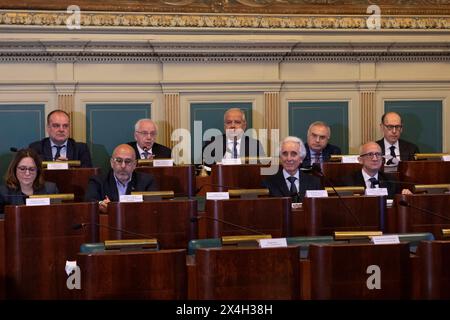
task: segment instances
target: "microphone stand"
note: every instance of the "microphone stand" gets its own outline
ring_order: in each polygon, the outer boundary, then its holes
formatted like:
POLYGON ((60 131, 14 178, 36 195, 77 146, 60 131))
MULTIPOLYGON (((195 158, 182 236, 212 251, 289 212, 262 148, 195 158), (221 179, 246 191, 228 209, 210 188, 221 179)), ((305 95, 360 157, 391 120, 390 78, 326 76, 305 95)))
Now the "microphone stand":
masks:
POLYGON ((93 225, 101 227, 115 231, 122 232, 120 233, 125 233, 137 236, 144 238, 154 238, 148 235, 137 233, 123 229, 112 227, 108 225, 93 223, 79 223, 81 224, 76 224, 71 227, 75 230, 77 230, 83 228, 87 226, 93 225))
POLYGON ((209 219, 213 221, 218 221, 224 224, 232 226, 236 228, 251 232, 257 234, 261 235, 265 235, 265 233, 260 232, 260 231, 242 226, 217 218, 215 218, 204 215, 201 215, 196 217, 191 218, 191 222, 195 222, 195 220, 200 220, 198 219, 204 218, 209 219))
POLYGON ((333 190, 336 194, 342 204, 349 214, 350 214, 360 227, 362 226, 362 225, 358 218, 350 209, 337 191, 334 185, 328 177, 322 173, 320 166, 314 165, 312 167, 312 173, 317 175, 320 177, 324 178, 325 182, 330 185, 333 190))
POLYGON ((447 221, 450 221, 450 219, 449 217, 438 214, 427 209, 426 209, 412 205, 408 202, 404 200, 400 200, 399 203, 400 206, 403 206, 412 208, 417 210, 440 218, 447 221))

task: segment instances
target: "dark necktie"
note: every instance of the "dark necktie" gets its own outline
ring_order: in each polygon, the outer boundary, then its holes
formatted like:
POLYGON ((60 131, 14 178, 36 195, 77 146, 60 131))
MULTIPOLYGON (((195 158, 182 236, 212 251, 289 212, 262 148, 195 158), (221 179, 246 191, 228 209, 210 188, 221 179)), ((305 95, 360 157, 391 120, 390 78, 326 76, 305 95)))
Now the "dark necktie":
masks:
POLYGON ((233 146, 233 158, 236 159, 237 159, 237 137, 234 137, 233 146))
POLYGON ((287 180, 291 183, 290 190, 290 194, 292 195, 296 195, 298 192, 296 187, 295 182, 297 179, 296 177, 292 176, 288 177, 287 180))
POLYGON ((394 160, 392 159, 396 158, 395 149, 396 148, 393 144, 389 149, 390 149, 390 154, 391 158, 386 162, 386 165, 390 165, 394 163, 394 160))
POLYGON ((370 188, 375 188, 376 185, 379 185, 379 181, 375 178, 373 177, 368 180, 371 182, 370 188))
POLYGON ((54 147, 56 148, 56 153, 54 157, 54 161, 55 161, 61 156, 60 153, 61 149, 65 147, 64 145, 60 146, 55 145, 54 147))
POLYGON ((149 158, 149 154, 151 154, 146 150, 144 150, 144 152, 142 154, 144 158, 144 159, 148 159, 149 158))
POLYGON ((316 152, 315 155, 314 159, 314 163, 320 163, 320 157, 321 153, 320 152, 316 152))

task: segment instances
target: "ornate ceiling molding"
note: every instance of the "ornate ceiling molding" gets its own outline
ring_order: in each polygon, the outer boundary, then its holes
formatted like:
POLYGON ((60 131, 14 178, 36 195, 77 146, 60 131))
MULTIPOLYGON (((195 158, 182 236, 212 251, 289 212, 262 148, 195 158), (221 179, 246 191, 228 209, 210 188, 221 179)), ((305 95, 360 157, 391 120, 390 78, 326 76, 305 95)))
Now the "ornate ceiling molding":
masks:
MULTIPOLYGON (((80 32, 98 28, 106 31, 110 29, 120 29, 150 31, 161 29, 166 31, 184 29, 196 29, 203 30, 207 29, 228 30, 289 30, 368 30, 366 22, 369 16, 364 14, 358 15, 280 15, 272 14, 268 15, 248 14, 190 14, 168 13, 162 14, 126 13, 122 12, 116 13, 88 12, 82 11, 80 15, 80 32)), ((0 30, 4 28, 13 27, 25 29, 27 27, 43 27, 57 30, 66 28, 66 22, 70 15, 64 11, 14 11, 0 10, 0 30)), ((405 16, 381 15, 381 30, 450 30, 450 16, 446 15, 429 16, 425 15, 409 15, 405 16)))
MULTIPOLYGON (((273 14, 365 14, 368 6, 375 4, 380 7, 382 14, 405 15, 445 15, 450 14, 450 0, 105 0, 101 1, 89 0, 77 0, 76 4, 84 11, 136 12, 203 13, 273 14)), ((67 7, 74 4, 72 0, 61 0, 57 1, 35 0, 22 1, 14 0, 0 0, 0 8, 9 9, 32 10, 56 10, 65 11, 67 7)))

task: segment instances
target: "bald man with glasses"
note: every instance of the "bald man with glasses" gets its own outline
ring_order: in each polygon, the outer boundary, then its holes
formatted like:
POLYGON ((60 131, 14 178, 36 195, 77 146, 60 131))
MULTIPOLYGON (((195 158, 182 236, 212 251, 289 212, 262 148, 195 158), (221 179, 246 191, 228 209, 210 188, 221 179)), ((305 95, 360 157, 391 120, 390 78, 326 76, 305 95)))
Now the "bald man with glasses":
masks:
POLYGON ((414 154, 419 153, 419 148, 414 144, 400 138, 403 128, 402 120, 399 114, 395 112, 389 112, 382 115, 380 127, 384 137, 376 142, 380 145, 382 154, 384 155, 386 159, 385 166, 397 166, 399 161, 409 161, 414 160, 414 154))
MULTIPOLYGON (((384 161, 384 156, 379 145, 375 142, 371 141, 364 144, 360 147, 360 154, 358 158, 359 163, 362 165, 362 169, 355 172, 351 175, 343 178, 343 185, 348 186, 362 186, 367 189, 370 188, 387 188, 388 194, 388 198, 393 198, 396 193, 397 193, 399 184, 381 171, 380 171, 384 161)), ((407 189, 403 189, 401 193, 404 194, 411 194, 411 191, 407 189)))
POLYGON ((103 176, 94 176, 90 178, 85 197, 85 201, 99 201, 99 208, 101 212, 107 212, 107 206, 110 201, 119 201, 121 195, 128 195, 135 191, 156 191, 158 187, 153 175, 137 172, 135 172, 136 164, 136 156, 133 148, 127 144, 121 144, 114 149, 110 162, 111 168, 107 174, 103 176))

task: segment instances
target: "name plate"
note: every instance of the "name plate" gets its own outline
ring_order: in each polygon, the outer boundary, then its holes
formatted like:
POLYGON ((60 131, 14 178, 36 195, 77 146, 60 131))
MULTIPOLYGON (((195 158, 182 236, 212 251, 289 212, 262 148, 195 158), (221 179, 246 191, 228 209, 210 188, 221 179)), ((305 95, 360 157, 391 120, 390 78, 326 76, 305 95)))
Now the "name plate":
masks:
POLYGON ((291 208, 294 209, 298 209, 302 208, 302 203, 291 203, 291 208))
POLYGON ((261 248, 266 248, 283 247, 287 247, 287 242, 286 238, 272 238, 270 239, 260 239, 258 240, 260 249, 261 248))
POLYGON ((120 195, 119 203, 120 202, 143 202, 143 196, 141 195, 120 195))
POLYGON ((27 198, 26 201, 26 206, 37 206, 50 205, 50 198, 27 198))
POLYGON ((206 200, 225 200, 229 199, 229 193, 227 192, 207 192, 206 195, 206 200))
POLYGON ((326 190, 307 190, 305 196, 309 198, 315 198, 328 197, 328 194, 326 190))
POLYGON ((450 155, 444 155, 443 157, 442 155, 442 160, 445 161, 450 161, 450 155))
POLYGON ((393 199, 386 199, 386 202, 387 208, 391 208, 393 205, 393 199))
POLYGON ((47 164, 47 169, 50 170, 68 170, 69 168, 69 164, 66 162, 52 162, 47 164))
POLYGON ((371 237, 372 244, 373 243, 377 245, 378 244, 396 244, 400 243, 398 235, 385 235, 383 236, 375 236, 371 237))
POLYGON ((387 196, 388 194, 387 188, 366 188, 365 191, 365 195, 370 196, 387 196))
POLYGON ((173 165, 174 160, 172 159, 153 159, 153 166, 156 167, 172 167, 173 165))
POLYGON ((242 158, 233 158, 231 159, 222 159, 222 160, 221 164, 224 165, 238 165, 242 164, 241 159, 242 158))
POLYGON ((358 158, 360 156, 356 155, 351 155, 353 156, 342 156, 341 161, 343 163, 359 163, 358 158))

